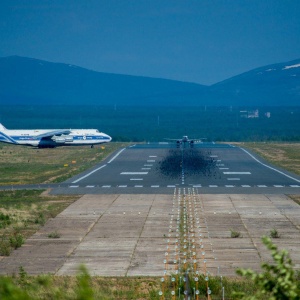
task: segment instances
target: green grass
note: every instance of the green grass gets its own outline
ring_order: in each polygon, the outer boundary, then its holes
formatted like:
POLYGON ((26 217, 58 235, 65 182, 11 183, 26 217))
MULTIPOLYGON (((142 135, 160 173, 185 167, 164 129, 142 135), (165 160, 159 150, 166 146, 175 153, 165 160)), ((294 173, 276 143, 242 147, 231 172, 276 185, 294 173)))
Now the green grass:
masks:
POLYGON ((91 167, 100 162, 110 154, 118 149, 127 145, 123 143, 110 143, 103 146, 97 146, 93 148, 87 147, 60 147, 52 149, 39 149, 22 146, 7 145, 2 143, 0 150, 0 185, 16 185, 23 184, 46 183, 54 183, 61 182, 91 167))

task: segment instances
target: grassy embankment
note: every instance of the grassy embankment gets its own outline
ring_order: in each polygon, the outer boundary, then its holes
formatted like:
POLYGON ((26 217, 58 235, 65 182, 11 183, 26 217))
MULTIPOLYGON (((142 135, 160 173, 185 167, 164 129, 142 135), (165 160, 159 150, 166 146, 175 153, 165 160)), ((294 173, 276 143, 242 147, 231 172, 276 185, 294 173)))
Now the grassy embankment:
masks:
MULTIPOLYGON (((287 170, 295 174, 300 175, 300 143, 272 143, 274 142, 268 143, 259 142, 257 143, 236 143, 242 147, 247 148, 256 153, 274 165, 287 170)), ((300 204, 300 195, 289 195, 294 201, 300 204)))
POLYGON ((96 146, 95 148, 85 147, 60 147, 52 149, 39 149, 28 147, 0 144, 0 185, 15 185, 22 184, 45 183, 50 183, 61 182, 87 169, 100 162, 106 157, 117 149, 129 145, 122 143, 110 143, 103 146, 104 147, 96 146))

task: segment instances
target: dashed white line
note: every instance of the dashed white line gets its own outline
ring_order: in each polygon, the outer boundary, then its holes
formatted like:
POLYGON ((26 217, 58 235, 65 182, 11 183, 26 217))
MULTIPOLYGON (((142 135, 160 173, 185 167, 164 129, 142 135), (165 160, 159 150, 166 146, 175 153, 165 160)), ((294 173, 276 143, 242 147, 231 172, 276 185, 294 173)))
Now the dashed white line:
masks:
POLYGON ((147 160, 147 162, 152 163, 150 162, 155 162, 155 160, 147 160))
POLYGON ((202 187, 202 185, 200 184, 196 185, 194 185, 192 186, 197 188, 198 187, 202 187))
POLYGON ((159 188, 159 185, 151 185, 151 188, 159 188))
POLYGON ((291 185, 289 186, 295 188, 296 187, 300 187, 299 185, 291 185))
POLYGON ((281 185, 274 185, 274 187, 278 188, 283 187, 285 186, 281 185))
POLYGON ((237 181, 241 179, 239 178, 227 178, 227 180, 237 181))
POLYGON ((258 185, 256 186, 261 188, 262 187, 263 188, 268 186, 265 185, 258 185))
POLYGON ((110 185, 103 185, 102 188, 110 188, 112 186, 110 185))
POLYGON ((72 188, 78 188, 80 186, 76 185, 72 185, 68 187, 72 188))
POLYGON ((132 178, 129 180, 134 181, 142 181, 144 179, 142 178, 132 178))
POLYGON ((140 168, 143 170, 151 170, 151 168, 149 167, 145 168, 140 168))
POLYGON ((249 185, 242 185, 242 187, 245 187, 243 188, 248 187, 252 187, 249 185))
POLYGON ((218 169, 222 170, 228 170, 230 168, 222 167, 218 169))
POLYGON ((225 165, 223 164, 216 164, 217 167, 223 167, 225 165))
POLYGON ((217 158, 219 156, 217 155, 210 155, 211 158, 217 158))
POLYGON ((209 185, 210 188, 214 188, 219 186, 218 185, 209 185))
POLYGON ((223 174, 230 175, 249 175, 252 173, 250 172, 223 172, 223 174))
POLYGON ((86 188, 94 188, 96 186, 92 185, 87 185, 86 188))
POLYGON ((144 186, 142 185, 136 185, 133 187, 138 188, 142 188, 144 186))
POLYGON ((231 188, 236 187, 233 185, 224 185, 226 186, 224 187, 231 188))
POLYGON ((120 175, 146 175, 149 173, 147 172, 121 172, 120 175))
POLYGON ((158 156, 152 155, 148 156, 151 158, 156 158, 158 156))
POLYGON ((117 187, 122 188, 126 188, 128 186, 126 185, 120 185, 117 187))
POLYGON ((177 186, 173 185, 167 185, 168 188, 175 188, 177 186))
POLYGON ((145 167, 152 167, 154 165, 152 164, 144 164, 145 167))

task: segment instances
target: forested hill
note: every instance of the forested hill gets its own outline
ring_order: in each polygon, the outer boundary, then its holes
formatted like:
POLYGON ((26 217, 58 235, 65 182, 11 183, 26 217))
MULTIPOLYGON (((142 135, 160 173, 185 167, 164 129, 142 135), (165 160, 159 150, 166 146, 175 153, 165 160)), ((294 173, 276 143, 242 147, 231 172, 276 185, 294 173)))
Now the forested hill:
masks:
POLYGON ((57 63, 53 63, 40 60, 15 56, 10 57, 0 58, 0 103, 5 104, 63 104, 68 105, 87 104, 102 105, 111 104, 134 105, 195 105, 201 95, 208 87, 197 84, 170 80, 124 75, 96 72, 72 65, 57 63))
POLYGON ((206 105, 231 106, 300 106, 300 59, 288 62, 266 66, 252 70, 210 86, 163 79, 105 73, 88 70, 77 66, 58 63, 53 63, 35 59, 16 56, 0 58, 0 104, 6 104, 33 105, 37 104, 72 105, 139 105, 188 106, 202 106, 206 105))

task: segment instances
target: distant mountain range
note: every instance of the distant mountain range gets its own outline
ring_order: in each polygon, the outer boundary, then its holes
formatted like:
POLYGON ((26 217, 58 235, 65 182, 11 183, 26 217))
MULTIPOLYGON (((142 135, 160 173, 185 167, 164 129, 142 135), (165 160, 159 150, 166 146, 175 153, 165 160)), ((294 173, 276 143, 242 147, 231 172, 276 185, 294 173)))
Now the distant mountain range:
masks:
POLYGON ((137 105, 145 106, 162 105, 168 106, 183 105, 257 106, 300 106, 300 59, 284 63, 269 65, 246 72, 210 86, 171 80, 96 72, 72 65, 44 61, 35 59, 16 56, 0 58, 0 104, 31 105, 44 105, 48 104, 61 105, 137 105))

